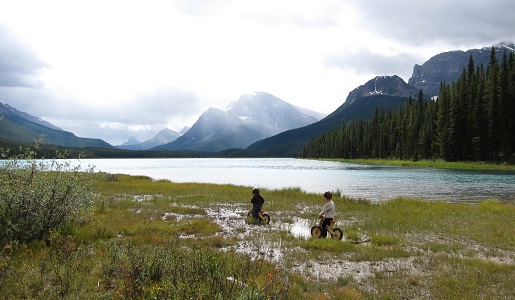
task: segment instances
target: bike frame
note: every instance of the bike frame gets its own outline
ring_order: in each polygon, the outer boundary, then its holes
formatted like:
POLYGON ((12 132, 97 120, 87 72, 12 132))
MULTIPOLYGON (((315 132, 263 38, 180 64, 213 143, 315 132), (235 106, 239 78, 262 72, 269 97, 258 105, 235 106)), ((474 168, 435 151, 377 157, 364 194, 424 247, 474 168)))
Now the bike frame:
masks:
MULTIPOLYGON (((265 221, 265 219, 263 215, 264 211, 265 210, 260 210, 258 214, 259 218, 263 221, 265 221)), ((253 210, 251 208, 250 213, 253 214, 253 210)))
MULTIPOLYGON (((336 222, 337 221, 334 220, 330 221, 330 225, 326 225, 325 229, 332 235, 330 236, 334 236, 336 235, 334 231, 333 232, 334 225, 336 222)), ((322 225, 323 221, 324 221, 325 217, 321 217, 323 218, 320 218, 319 226, 321 229, 322 225)))
POLYGON ((260 210, 258 214, 259 218, 263 221, 265 221, 265 219, 263 215, 264 211, 265 210, 260 210))

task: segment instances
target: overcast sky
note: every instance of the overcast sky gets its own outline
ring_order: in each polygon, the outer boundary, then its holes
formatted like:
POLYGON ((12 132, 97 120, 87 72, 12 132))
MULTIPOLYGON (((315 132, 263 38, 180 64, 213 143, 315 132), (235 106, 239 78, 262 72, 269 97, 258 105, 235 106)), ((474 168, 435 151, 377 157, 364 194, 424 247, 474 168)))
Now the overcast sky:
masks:
POLYGON ((407 83, 415 64, 421 64, 440 52, 488 47, 503 41, 515 42, 515 0, 435 0, 429 1, 375 0, 212 0, 112 1, 0 0, 0 101, 35 116, 82 137, 100 138, 114 145, 122 144, 132 136, 142 142, 155 136, 161 129, 168 128, 179 131, 185 126, 191 126, 205 110, 211 107, 223 109, 242 94, 257 91, 268 92, 294 105, 329 114, 344 102, 350 91, 378 75, 400 75, 407 83))

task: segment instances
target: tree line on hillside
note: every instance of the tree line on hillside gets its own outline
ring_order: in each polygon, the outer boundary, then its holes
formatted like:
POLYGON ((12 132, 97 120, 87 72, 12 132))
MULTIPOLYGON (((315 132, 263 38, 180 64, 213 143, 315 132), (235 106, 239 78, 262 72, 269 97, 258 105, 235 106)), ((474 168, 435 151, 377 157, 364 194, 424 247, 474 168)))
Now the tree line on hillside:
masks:
POLYGON ((6 159, 20 156, 24 154, 28 148, 32 150, 37 158, 46 159, 50 159, 57 158, 57 154, 60 153, 71 159, 80 158, 100 159, 105 158, 185 158, 210 157, 214 154, 206 152, 189 150, 176 150, 172 151, 154 150, 129 150, 114 148, 101 148, 85 147, 81 148, 75 147, 58 146, 49 144, 44 144, 44 138, 37 140, 32 144, 24 142, 0 139, 0 159, 6 159))
POLYGON ((411 160, 428 159, 442 159, 446 161, 478 161, 513 162, 515 150, 515 51, 505 52, 500 63, 492 46, 489 63, 485 71, 483 64, 475 66, 472 55, 469 60, 468 67, 464 68, 459 79, 451 84, 441 83, 439 97, 435 100, 424 99, 423 92, 419 92, 418 101, 410 97, 404 106, 396 111, 377 109, 371 120, 355 120, 348 124, 344 119, 341 128, 317 136, 304 147, 300 157, 307 158, 343 158, 348 159, 369 158, 411 160))

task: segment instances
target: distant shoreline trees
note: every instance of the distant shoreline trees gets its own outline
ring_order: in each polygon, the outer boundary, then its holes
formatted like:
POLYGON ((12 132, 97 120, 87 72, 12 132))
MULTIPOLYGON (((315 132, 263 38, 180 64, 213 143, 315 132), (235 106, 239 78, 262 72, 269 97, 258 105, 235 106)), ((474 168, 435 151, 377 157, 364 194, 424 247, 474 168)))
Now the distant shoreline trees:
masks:
POLYGON ((367 158, 414 160, 425 159, 442 159, 446 161, 474 161, 513 162, 515 151, 515 55, 513 51, 508 54, 505 51, 500 64, 492 47, 489 63, 486 70, 482 64, 476 67, 471 55, 467 68, 464 68, 459 79, 451 84, 441 83, 440 93, 437 100, 424 99, 424 95, 420 92, 417 100, 409 98, 405 106, 396 111, 386 111, 378 108, 371 120, 355 120, 349 123, 344 120, 342 128, 315 137, 302 149, 301 158, 344 158, 348 159, 367 158))

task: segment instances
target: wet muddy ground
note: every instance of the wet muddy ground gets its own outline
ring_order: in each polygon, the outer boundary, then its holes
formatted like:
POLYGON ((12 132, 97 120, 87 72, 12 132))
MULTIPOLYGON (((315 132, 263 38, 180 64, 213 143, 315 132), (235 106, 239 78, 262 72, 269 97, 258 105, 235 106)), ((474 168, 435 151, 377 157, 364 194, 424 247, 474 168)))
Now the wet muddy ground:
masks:
MULTIPOLYGON (((390 258, 379 261, 358 261, 346 259, 344 254, 334 258, 327 254, 322 257, 306 259, 302 261, 293 261, 298 254, 307 251, 300 247, 288 247, 289 243, 283 242, 281 235, 287 234, 297 239, 302 239, 306 240, 311 238, 310 230, 316 223, 315 219, 311 220, 295 217, 281 218, 281 212, 270 212, 271 222, 267 225, 250 224, 246 216, 250 208, 242 205, 216 204, 204 210, 208 217, 221 226, 222 231, 216 234, 227 238, 231 238, 237 242, 221 250, 248 254, 257 258, 262 258, 278 264, 284 267, 288 264, 288 269, 308 278, 319 280, 340 280, 344 278, 351 278, 359 284, 379 273, 384 274, 391 274, 399 272, 407 276, 431 276, 427 270, 421 269, 421 261, 430 259, 430 251, 417 248, 417 242, 433 241, 443 243, 466 243, 462 241, 452 241, 436 235, 413 236, 407 236, 412 243, 405 250, 418 255, 401 258, 390 258), (280 221, 288 218, 288 223, 280 221)), ((478 258, 506 264, 513 264, 515 260, 515 253, 498 251, 493 256, 490 249, 467 241, 466 247, 478 258)), ((365 247, 370 246, 370 240, 365 232, 360 232, 361 238, 359 245, 365 247)), ((206 216, 184 215, 176 214, 177 219, 202 217, 206 216)), ((345 229, 342 243, 351 242, 345 238, 345 229)), ((339 226, 345 228, 346 223, 339 226)))
MULTIPOLYGON (((247 224, 249 220, 245 217, 249 209, 233 205, 225 205, 207 209, 207 215, 218 223, 222 228, 221 236, 236 236, 240 242, 230 248, 236 252, 248 254, 263 258, 281 264, 287 259, 290 253, 304 251, 301 247, 289 248, 284 246, 279 236, 279 231, 284 231, 299 239, 307 239, 311 238, 310 228, 316 224, 316 220, 310 220, 296 217, 292 217, 293 223, 282 223, 274 216, 275 212, 271 215, 271 223, 266 225, 247 224)), ((364 279, 378 272, 395 272, 399 270, 411 270, 415 271, 412 262, 413 258, 401 259, 394 259, 378 262, 360 262, 338 259, 333 259, 326 257, 299 262, 294 262, 292 270, 303 276, 321 280, 336 280, 343 278, 351 277, 359 283, 364 279)), ((360 244, 365 247, 369 245, 369 239, 366 234, 362 232, 360 244)), ((344 236, 341 242, 348 242, 344 236)))

